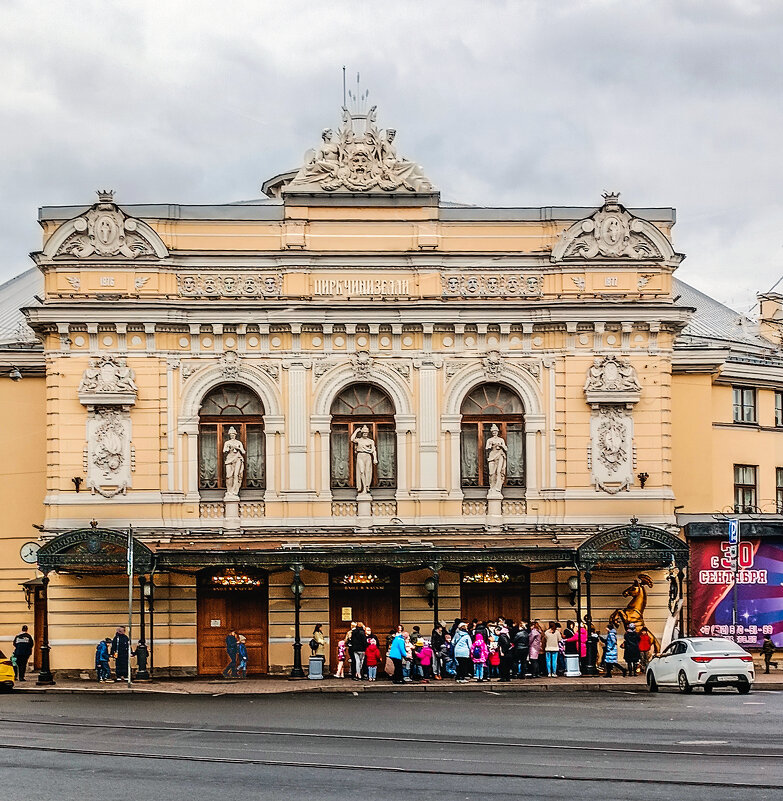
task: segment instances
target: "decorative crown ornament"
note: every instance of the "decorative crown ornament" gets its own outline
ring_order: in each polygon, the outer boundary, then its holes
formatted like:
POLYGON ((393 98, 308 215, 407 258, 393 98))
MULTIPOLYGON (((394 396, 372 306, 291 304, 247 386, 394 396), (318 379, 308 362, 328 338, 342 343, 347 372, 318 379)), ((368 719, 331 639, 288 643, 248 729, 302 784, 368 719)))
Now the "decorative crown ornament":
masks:
POLYGON ((100 189, 96 190, 98 198, 100 203, 107 203, 111 204, 114 202, 114 198, 115 190, 110 190, 100 189))

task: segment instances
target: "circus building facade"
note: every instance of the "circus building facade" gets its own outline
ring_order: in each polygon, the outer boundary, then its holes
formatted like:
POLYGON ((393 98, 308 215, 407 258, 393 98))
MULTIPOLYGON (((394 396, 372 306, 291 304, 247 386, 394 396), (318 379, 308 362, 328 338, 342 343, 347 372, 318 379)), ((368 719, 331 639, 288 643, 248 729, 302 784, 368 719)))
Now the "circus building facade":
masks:
POLYGON ((96 641, 127 619, 128 561, 133 561, 133 636, 148 639, 156 675, 218 674, 224 663, 223 639, 231 627, 247 636, 252 673, 289 671, 300 643, 322 622, 332 662, 339 634, 358 619, 383 636, 399 622, 427 630, 437 618, 592 619, 597 627, 643 619, 659 638, 668 619, 686 629, 689 552, 675 508, 673 413, 679 338, 695 311, 678 299, 672 277, 682 258, 672 246, 673 208, 628 208, 611 192, 594 207, 486 208, 445 202, 419 165, 398 156, 394 131, 379 129, 375 110, 353 109, 297 169, 266 181, 262 200, 215 206, 129 205, 107 190, 93 204, 40 209, 43 240, 22 301, 26 342, 10 338, 4 366, 21 365, 23 381, 3 381, 3 396, 15 396, 20 423, 2 434, 34 480, 14 486, 17 520, 2 536, 4 621, 30 621, 56 675, 90 668, 96 641))

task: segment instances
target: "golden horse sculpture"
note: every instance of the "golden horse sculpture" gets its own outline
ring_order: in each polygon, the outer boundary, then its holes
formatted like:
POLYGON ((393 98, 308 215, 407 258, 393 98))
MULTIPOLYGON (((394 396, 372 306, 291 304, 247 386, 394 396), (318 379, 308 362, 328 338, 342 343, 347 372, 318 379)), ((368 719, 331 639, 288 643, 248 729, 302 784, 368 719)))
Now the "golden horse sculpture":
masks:
MULTIPOLYGON (((647 603, 647 588, 653 588, 653 582, 650 576, 641 572, 635 580, 622 593, 623 597, 631 597, 625 609, 617 609, 610 615, 610 621, 616 628, 621 622, 626 632, 629 624, 634 623, 638 633, 645 624, 643 613, 647 603)), ((649 635, 651 640, 653 653, 657 654, 660 650, 660 645, 657 639, 650 630, 649 635)))

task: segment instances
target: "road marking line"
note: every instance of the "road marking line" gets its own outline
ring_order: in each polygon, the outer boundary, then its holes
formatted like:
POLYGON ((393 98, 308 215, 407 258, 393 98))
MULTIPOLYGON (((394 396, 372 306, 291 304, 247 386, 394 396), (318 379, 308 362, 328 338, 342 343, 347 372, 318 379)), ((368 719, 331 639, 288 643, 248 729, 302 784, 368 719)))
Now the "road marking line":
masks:
POLYGON ((728 744, 728 741, 720 740, 686 740, 682 741, 678 741, 677 744, 680 745, 719 745, 728 744))

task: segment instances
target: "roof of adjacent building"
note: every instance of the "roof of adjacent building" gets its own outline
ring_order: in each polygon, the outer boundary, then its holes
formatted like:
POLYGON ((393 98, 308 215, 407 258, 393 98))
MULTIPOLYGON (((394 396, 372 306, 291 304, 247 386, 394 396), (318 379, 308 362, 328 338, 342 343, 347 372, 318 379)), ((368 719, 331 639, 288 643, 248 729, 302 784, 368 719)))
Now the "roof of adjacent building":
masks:
POLYGON ((34 333, 27 325, 21 309, 36 303, 35 295, 42 296, 44 291, 44 281, 42 273, 35 266, 0 285, 0 345, 37 342, 34 333))
POLYGON ((775 344, 759 334, 757 322, 746 315, 736 311, 680 280, 673 279, 673 291, 677 305, 695 308, 696 311, 678 338, 678 343, 691 344, 736 344, 767 348, 775 348, 775 344))

